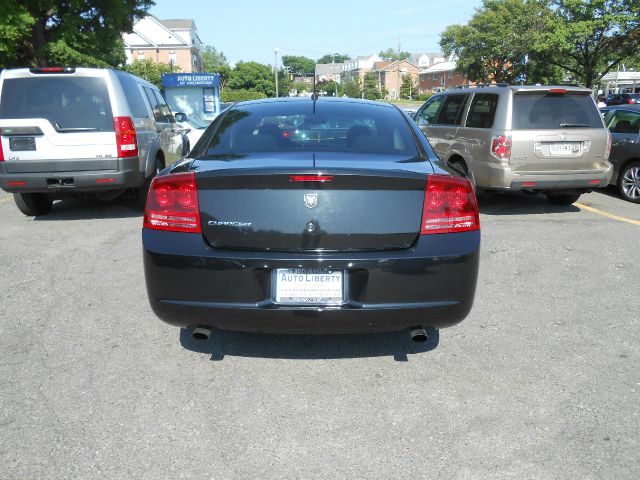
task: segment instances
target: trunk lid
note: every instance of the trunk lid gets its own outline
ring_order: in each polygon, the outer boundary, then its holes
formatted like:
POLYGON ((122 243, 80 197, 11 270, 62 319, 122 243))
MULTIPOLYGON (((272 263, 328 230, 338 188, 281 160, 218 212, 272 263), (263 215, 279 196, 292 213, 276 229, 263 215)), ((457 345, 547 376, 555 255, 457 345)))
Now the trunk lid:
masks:
POLYGON ((203 235, 214 248, 257 250, 298 251, 363 251, 410 248, 419 234, 427 175, 433 169, 427 160, 413 161, 387 155, 328 153, 316 154, 301 152, 293 154, 261 154, 257 157, 231 161, 221 165, 219 161, 195 162, 203 235), (320 176, 332 177, 326 181, 308 181, 304 176, 320 176), (213 170, 204 170, 208 165, 213 170))

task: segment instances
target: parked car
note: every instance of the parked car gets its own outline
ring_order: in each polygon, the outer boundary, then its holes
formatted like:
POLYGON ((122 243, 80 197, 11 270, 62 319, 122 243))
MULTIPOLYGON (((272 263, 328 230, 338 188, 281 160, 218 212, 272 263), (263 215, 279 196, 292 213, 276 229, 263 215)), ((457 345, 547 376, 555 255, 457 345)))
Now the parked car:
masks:
POLYGON ((341 333, 398 330, 413 327, 415 338, 424 338, 425 329, 447 327, 461 321, 472 308, 478 271, 480 236, 478 209, 470 180, 438 159, 409 116, 392 105, 359 100, 326 98, 290 98, 237 103, 215 119, 188 157, 153 180, 146 207, 142 237, 145 275, 150 304, 160 319, 175 325, 194 328, 194 337, 207 338, 213 328, 273 333, 341 333), (313 135, 293 137, 287 133, 296 125, 315 126, 313 135))
POLYGON ((414 116, 416 122, 429 140, 439 157, 465 171, 478 189, 539 191, 545 193, 552 203, 566 205, 574 203, 582 193, 609 184, 613 168, 608 161, 610 137, 603 123, 589 89, 565 86, 518 86, 498 85, 489 87, 467 88, 446 91, 431 97, 414 116))
POLYGON ((631 202, 640 203, 640 105, 621 105, 619 106, 607 107, 600 109, 604 114, 604 120, 612 135, 612 147, 609 161, 613 164, 613 175, 610 183, 617 185, 620 193, 623 198, 631 202))
POLYGON ((191 147, 195 145, 209 125, 209 123, 202 120, 191 115, 188 115, 182 112, 175 113, 175 120, 179 127, 183 129, 187 137, 187 140, 185 150, 187 154, 190 151, 191 147))
POLYGON ((619 94, 613 94, 607 97, 605 101, 607 106, 624 105, 632 105, 640 103, 640 93, 621 93, 619 94))
POLYGON ((152 177, 167 165, 177 160, 184 152, 184 138, 176 125, 170 109, 157 88, 144 80, 124 72, 110 69, 77 68, 33 68, 5 70, 0 74, 0 189, 13 193, 17 207, 26 215, 41 215, 50 212, 54 199, 68 195, 84 193, 100 194, 111 197, 127 189, 135 189, 143 206, 152 177))

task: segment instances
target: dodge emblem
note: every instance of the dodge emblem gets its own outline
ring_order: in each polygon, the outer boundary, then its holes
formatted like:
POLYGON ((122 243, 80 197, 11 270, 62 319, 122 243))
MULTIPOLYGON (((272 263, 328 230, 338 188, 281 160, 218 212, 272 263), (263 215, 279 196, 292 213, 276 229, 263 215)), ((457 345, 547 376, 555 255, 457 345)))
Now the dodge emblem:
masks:
POLYGON ((318 198, 317 194, 313 193, 311 194, 305 194, 304 197, 304 203, 307 208, 312 208, 316 207, 318 202, 318 198))

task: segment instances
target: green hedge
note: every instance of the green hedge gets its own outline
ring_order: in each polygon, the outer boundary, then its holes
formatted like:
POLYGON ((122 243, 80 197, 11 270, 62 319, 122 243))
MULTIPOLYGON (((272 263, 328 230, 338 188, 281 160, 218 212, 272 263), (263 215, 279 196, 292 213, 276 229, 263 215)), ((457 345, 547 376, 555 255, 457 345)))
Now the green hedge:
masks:
POLYGON ((236 102, 250 100, 260 99, 268 97, 264 93, 246 90, 226 90, 221 93, 221 102, 236 102))
POLYGON ((431 93, 423 93, 425 94, 421 94, 416 97, 416 100, 423 101, 425 101, 429 99, 433 94, 431 93))

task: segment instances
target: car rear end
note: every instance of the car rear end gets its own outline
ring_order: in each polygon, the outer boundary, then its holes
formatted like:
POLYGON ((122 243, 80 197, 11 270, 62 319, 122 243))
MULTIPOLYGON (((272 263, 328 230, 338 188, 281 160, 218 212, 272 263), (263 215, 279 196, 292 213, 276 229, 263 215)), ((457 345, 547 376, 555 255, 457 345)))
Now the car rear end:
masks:
POLYGON ((491 184, 497 188, 516 190, 541 190, 547 192, 585 192, 598 187, 606 187, 612 175, 612 167, 608 161, 611 139, 588 89, 576 87, 510 87, 512 91, 510 98, 510 118, 504 118, 504 130, 495 132, 491 142, 491 154, 497 161, 491 184))
MULTIPOLYGON (((472 307, 478 270, 480 233, 477 205, 469 180, 435 169, 424 152, 408 155, 377 151, 289 151, 285 149, 220 155, 189 161, 154 179, 146 208, 143 233, 145 275, 151 307, 163 321, 182 326, 203 326, 234 330, 285 333, 345 333, 398 330, 414 326, 441 328, 460 322, 472 307)), ((226 115, 242 115, 242 110, 232 111, 226 115)), ((396 111, 398 120, 405 122, 401 113, 396 111)), ((368 139, 370 147, 377 139, 368 139)))
POLYGON ((138 186, 141 182, 135 126, 119 83, 114 80, 113 72, 104 69, 44 68, 5 70, 0 76, 0 137, 1 141, 0 188, 13 193, 41 192, 54 195, 65 192, 81 192, 117 189, 138 186))

